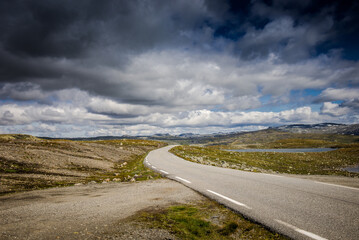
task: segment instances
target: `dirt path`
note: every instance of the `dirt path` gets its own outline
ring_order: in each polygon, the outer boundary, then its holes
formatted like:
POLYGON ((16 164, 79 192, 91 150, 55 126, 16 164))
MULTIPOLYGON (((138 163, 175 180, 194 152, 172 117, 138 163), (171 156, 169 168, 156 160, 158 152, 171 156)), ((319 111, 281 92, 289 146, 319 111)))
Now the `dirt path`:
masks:
POLYGON ((172 204, 182 204, 202 200, 202 196, 176 182, 164 179, 134 183, 118 183, 96 184, 43 190, 14 194, 0 197, 0 239, 132 239, 173 239, 176 238, 164 230, 142 229, 140 225, 135 227, 124 220, 139 211, 148 208, 162 208, 172 204))

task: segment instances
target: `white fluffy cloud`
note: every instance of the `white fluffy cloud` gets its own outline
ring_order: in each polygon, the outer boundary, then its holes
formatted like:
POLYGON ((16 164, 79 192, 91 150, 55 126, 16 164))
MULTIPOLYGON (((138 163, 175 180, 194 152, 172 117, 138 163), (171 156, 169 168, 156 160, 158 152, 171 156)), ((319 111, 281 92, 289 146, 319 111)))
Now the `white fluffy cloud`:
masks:
POLYGON ((324 102, 322 108, 321 107, 321 112, 324 114, 328 114, 334 116, 342 116, 347 114, 351 112, 350 108, 346 107, 340 107, 340 105, 335 103, 328 102, 324 102))
POLYGON ((346 100, 359 99, 359 88, 327 88, 320 94, 318 98, 325 101, 331 101, 346 100))

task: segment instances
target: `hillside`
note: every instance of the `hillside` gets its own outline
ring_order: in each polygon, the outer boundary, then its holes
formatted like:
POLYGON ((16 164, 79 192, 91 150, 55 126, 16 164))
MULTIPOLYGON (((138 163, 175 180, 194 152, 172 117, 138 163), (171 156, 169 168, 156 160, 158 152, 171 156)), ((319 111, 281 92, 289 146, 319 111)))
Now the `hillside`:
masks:
POLYGON ((146 179, 160 176, 144 168, 142 164, 142 160, 145 154, 151 150, 166 145, 163 143, 154 141, 140 140, 127 140, 89 141, 46 140, 27 135, 0 135, 0 194, 58 186, 72 185, 76 183, 85 183, 93 181, 97 182, 110 181, 132 181, 146 179))

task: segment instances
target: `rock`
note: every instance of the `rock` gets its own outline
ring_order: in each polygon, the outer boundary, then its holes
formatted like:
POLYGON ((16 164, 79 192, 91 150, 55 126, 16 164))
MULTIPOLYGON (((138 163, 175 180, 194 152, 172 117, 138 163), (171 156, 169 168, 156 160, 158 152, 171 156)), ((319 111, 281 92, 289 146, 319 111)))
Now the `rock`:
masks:
POLYGON ((107 181, 103 181, 102 184, 104 184, 109 183, 107 181))
POLYGON ((228 168, 229 166, 229 164, 225 163, 223 164, 222 165, 223 168, 228 168))
POLYGON ((112 180, 109 178, 108 178, 103 181, 109 182, 112 180))
POLYGON ((122 163, 123 166, 126 166, 127 164, 127 162, 122 163))
POLYGON ((153 177, 152 176, 148 176, 147 179, 153 179, 153 177))
POLYGON ((96 184, 98 182, 94 181, 91 181, 87 184, 96 184))
POLYGON ((136 179, 135 178, 131 178, 130 181, 131 182, 136 182, 136 179))
POLYGON ((74 186, 82 186, 84 184, 82 183, 78 183, 74 184, 74 186))
POLYGON ((114 173, 115 176, 119 176, 120 173, 114 173))
POLYGON ((118 182, 122 181, 121 180, 120 178, 115 178, 111 181, 118 182))

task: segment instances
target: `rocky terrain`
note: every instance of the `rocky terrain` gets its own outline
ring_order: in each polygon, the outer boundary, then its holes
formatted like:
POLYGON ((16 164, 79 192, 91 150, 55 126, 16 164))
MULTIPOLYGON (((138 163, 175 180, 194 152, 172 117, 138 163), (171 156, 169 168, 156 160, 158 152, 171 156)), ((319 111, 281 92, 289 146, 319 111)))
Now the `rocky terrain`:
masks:
POLYGON ((51 140, 46 140, 26 135, 0 135, 0 194, 58 186, 65 186, 82 183, 95 182, 107 182, 112 181, 123 182, 141 180, 160 176, 146 169, 142 166, 142 159, 149 151, 165 145, 164 143, 152 141, 138 140, 87 141, 51 140))

